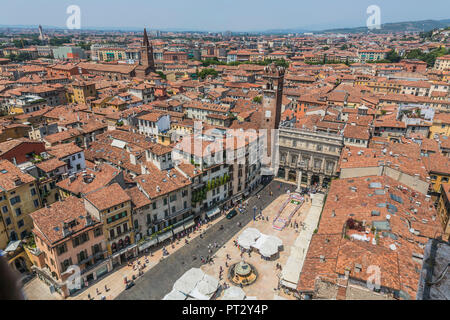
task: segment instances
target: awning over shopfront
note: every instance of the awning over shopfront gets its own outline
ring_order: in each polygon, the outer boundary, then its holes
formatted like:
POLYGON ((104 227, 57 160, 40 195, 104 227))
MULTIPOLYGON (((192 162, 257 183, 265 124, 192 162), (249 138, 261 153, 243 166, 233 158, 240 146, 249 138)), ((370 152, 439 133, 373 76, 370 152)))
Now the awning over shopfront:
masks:
POLYGON ((189 221, 184 223, 184 228, 186 229, 191 227, 195 224, 193 219, 189 221))
POLYGON ((216 208, 210 210, 206 212, 207 217, 210 218, 218 214, 219 212, 220 214, 220 210, 217 206, 216 208))
POLYGON ((156 238, 147 241, 143 243, 138 247, 139 251, 145 250, 146 249, 153 245, 155 245, 158 241, 159 240, 155 237, 156 238))
POLYGON ((121 255, 122 254, 127 252, 137 247, 137 244, 133 244, 129 246, 125 248, 124 248, 117 252, 112 255, 112 258, 115 258, 121 255))
POLYGON ((158 238, 159 242, 165 241, 167 239, 173 236, 172 230, 169 231, 163 234, 159 235, 158 234, 158 238))
POLYGON ((181 225, 173 229, 173 233, 174 235, 179 233, 183 231, 184 231, 184 225, 181 225))

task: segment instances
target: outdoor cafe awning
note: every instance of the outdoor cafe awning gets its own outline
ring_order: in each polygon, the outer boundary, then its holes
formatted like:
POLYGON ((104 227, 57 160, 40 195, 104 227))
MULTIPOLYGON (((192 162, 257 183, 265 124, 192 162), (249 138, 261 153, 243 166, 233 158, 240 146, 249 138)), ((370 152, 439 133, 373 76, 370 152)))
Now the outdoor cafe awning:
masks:
POLYGON ((184 225, 181 225, 173 229, 173 233, 176 234, 181 232, 184 231, 184 225))
POLYGON ((195 224, 193 219, 189 221, 184 224, 184 228, 186 229, 191 227, 195 224))
POLYGON ((163 234, 159 235, 158 236, 159 243, 160 242, 161 242, 173 236, 172 230, 169 231, 163 234))
POLYGON ((125 248, 124 248, 117 252, 112 256, 112 258, 116 258, 118 256, 135 248, 136 246, 137 248, 137 244, 133 244, 129 246, 125 248))
POLYGON ((243 194, 242 192, 239 193, 232 196, 231 200, 236 201, 240 200, 242 198, 243 194))
POLYGON ((140 251, 144 250, 153 245, 157 243, 158 241, 158 240, 155 236, 155 238, 145 242, 141 245, 138 247, 139 251, 140 251))
POLYGON ((208 218, 212 218, 211 217, 216 215, 216 214, 220 213, 220 209, 217 207, 208 211, 207 212, 206 214, 208 218))

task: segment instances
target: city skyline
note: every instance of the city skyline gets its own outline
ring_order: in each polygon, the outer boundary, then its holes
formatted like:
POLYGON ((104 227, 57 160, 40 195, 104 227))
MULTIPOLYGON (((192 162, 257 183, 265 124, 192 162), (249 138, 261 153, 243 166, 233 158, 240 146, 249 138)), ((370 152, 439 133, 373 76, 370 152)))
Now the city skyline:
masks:
POLYGON ((336 28, 348 28, 365 26, 368 15, 366 11, 369 6, 376 5, 380 7, 381 13, 381 23, 391 23, 395 22, 448 19, 445 13, 450 11, 450 4, 444 0, 433 1, 432 5, 418 1, 411 1, 407 7, 402 3, 383 1, 360 1, 356 4, 348 0, 337 3, 330 1, 318 3, 307 3, 303 1, 296 1, 286 0, 277 3, 251 0, 239 4, 235 1, 211 3, 204 0, 197 0, 193 3, 177 0, 170 5, 145 1, 135 1, 132 7, 124 3, 116 3, 112 5, 102 0, 93 2, 85 1, 60 1, 56 4, 48 0, 30 2, 22 0, 3 4, 4 9, 0 15, 1 25, 38 25, 60 27, 64 28, 68 16, 66 9, 71 5, 78 5, 81 10, 81 29, 103 28, 130 29, 145 27, 165 31, 204 31, 215 32, 222 31, 245 32, 262 32, 275 29, 302 29, 306 31, 317 31, 336 28), (100 14, 106 7, 109 15, 100 14), (127 9, 131 14, 123 16, 127 9), (52 11, 43 9, 53 7, 52 11), (238 4, 241 10, 235 10, 238 4))

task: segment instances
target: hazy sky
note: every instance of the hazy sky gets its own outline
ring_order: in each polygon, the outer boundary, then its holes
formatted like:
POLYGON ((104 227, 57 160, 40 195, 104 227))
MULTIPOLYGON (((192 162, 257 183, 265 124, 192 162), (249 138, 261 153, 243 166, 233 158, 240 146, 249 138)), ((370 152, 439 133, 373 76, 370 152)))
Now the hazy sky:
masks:
POLYGON ((64 27, 67 19, 66 8, 74 4, 81 7, 81 27, 148 27, 152 29, 180 29, 219 31, 255 31, 271 29, 300 28, 311 30, 318 30, 326 28, 364 26, 367 19, 366 8, 371 5, 378 5, 381 9, 381 23, 431 19, 450 19, 450 0, 307 0, 181 0, 36 0, 0 0, 0 25, 35 25, 39 24, 64 27))

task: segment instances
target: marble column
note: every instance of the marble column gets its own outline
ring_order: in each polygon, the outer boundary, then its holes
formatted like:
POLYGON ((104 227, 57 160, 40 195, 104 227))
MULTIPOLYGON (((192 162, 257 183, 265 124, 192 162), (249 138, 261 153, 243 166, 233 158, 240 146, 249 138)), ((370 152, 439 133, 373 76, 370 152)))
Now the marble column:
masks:
POLYGON ((288 181, 289 168, 287 167, 285 167, 285 180, 288 181))
POLYGON ((301 192, 301 186, 302 176, 302 172, 303 171, 299 170, 297 172, 297 187, 296 192, 301 192))
POLYGON ((319 187, 322 187, 324 179, 324 175, 320 175, 319 178, 319 187))
POLYGON ((311 185, 312 173, 308 173, 307 176, 307 186, 309 187, 311 185))

